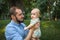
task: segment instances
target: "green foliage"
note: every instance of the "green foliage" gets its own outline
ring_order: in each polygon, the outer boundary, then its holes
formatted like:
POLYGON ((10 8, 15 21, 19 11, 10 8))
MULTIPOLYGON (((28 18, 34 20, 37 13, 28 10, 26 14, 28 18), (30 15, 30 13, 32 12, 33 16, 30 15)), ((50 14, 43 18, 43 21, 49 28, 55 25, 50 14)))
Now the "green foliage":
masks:
POLYGON ((1 13, 9 12, 7 11, 9 7, 9 4, 7 0, 0 0, 0 9, 1 13))
POLYGON ((25 4, 26 7, 25 8, 26 8, 26 12, 28 14, 31 11, 32 8, 39 8, 41 12, 42 17, 46 15, 44 13, 48 13, 46 14, 49 17, 49 19, 53 19, 54 18, 57 17, 57 18, 60 18, 60 14, 59 14, 60 13, 60 4, 59 3, 60 3, 60 0, 31 0, 30 2, 29 1, 25 1, 27 3, 25 4), (27 6, 26 4, 28 4, 27 6), (29 3, 28 2, 29 2, 29 3), (56 2, 56 3, 55 3, 56 2), (28 11, 28 12, 27 11, 28 11), (48 15, 47 14, 48 14, 48 15))
POLYGON ((9 15, 8 14, 9 8, 9 4, 7 0, 0 0, 0 19, 5 19, 5 16, 9 15))
MULTIPOLYGON (((44 15, 45 16, 44 12, 45 13, 46 13, 48 14, 45 15, 50 14, 47 16, 50 18, 56 18, 54 17, 60 18, 60 0, 22 0, 24 1, 20 0, 15 0, 12 4, 12 0, 11 1, 9 0, 0 0, 0 19, 3 18, 1 19, 6 19, 4 18, 8 15, 9 7, 10 6, 13 4, 16 5, 15 1, 16 2, 18 3, 16 4, 19 4, 18 2, 21 1, 21 3, 20 3, 22 6, 21 7, 25 6, 24 7, 23 9, 25 10, 25 19, 28 19, 30 14, 29 14, 33 8, 39 8, 39 10, 40 8, 42 19, 44 15), (55 4, 53 3, 56 2, 55 4), (48 7, 49 7, 49 8, 48 9, 48 7), (2 15, 3 15, 3 16, 2 17, 2 15)), ((17 5, 19 6, 20 6, 20 5, 17 5)))
POLYGON ((53 16, 57 17, 58 18, 60 18, 60 0, 59 1, 55 1, 57 2, 55 8, 54 13, 53 11, 53 16), (55 15, 56 15, 57 16, 55 16, 55 15))
POLYGON ((60 28, 60 24, 59 26, 60 22, 58 21, 44 21, 42 22, 41 23, 41 27, 42 35, 41 39, 44 40, 59 40, 60 38, 59 39, 60 35, 60 31, 59 33, 60 28))

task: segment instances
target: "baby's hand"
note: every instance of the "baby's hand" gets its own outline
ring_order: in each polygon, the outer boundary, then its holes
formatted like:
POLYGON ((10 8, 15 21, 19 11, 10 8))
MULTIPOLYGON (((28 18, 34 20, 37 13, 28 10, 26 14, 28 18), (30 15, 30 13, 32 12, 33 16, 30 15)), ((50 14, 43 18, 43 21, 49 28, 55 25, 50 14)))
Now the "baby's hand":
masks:
POLYGON ((27 27, 25 27, 24 30, 27 30, 27 27))

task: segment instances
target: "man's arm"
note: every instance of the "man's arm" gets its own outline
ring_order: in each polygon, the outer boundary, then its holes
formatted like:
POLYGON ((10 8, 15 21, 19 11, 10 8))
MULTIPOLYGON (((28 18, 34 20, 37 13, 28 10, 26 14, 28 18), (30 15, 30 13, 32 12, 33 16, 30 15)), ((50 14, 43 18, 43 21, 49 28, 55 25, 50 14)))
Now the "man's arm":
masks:
POLYGON ((26 38, 23 40, 30 40, 32 36, 34 30, 30 29, 28 34, 26 38))
POLYGON ((6 30, 5 32, 6 40, 24 40, 22 36, 18 33, 14 27, 10 27, 10 25, 6 30))

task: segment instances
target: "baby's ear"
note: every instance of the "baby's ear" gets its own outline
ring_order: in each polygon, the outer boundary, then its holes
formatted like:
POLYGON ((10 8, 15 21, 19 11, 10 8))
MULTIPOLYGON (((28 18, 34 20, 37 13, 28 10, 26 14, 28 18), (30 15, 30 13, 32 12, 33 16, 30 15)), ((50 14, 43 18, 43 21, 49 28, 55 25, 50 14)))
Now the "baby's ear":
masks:
POLYGON ((36 23, 40 26, 40 22, 36 23))
POLYGON ((38 17, 40 17, 40 13, 39 12, 38 17))

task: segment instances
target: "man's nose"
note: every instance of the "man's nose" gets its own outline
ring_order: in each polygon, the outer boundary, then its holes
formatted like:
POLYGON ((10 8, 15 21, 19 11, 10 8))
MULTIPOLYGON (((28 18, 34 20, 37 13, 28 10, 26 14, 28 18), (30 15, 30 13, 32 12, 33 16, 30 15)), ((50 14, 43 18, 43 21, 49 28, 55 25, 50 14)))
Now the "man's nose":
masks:
POLYGON ((24 17, 24 15, 21 16, 24 17))

